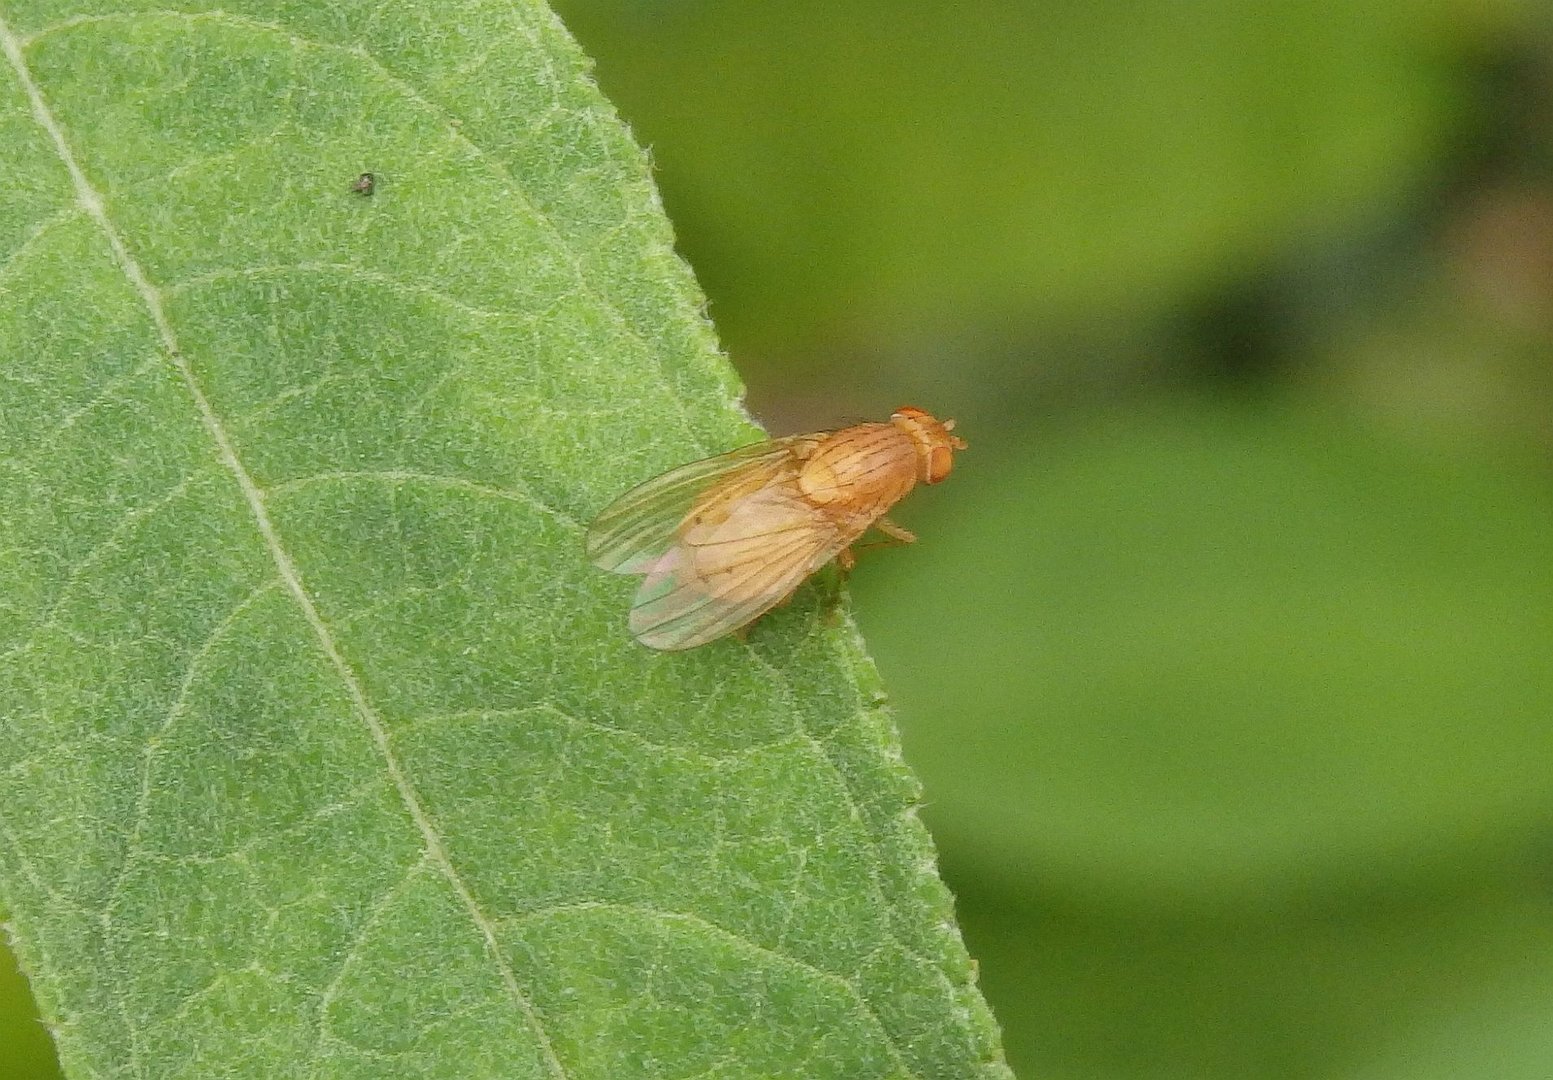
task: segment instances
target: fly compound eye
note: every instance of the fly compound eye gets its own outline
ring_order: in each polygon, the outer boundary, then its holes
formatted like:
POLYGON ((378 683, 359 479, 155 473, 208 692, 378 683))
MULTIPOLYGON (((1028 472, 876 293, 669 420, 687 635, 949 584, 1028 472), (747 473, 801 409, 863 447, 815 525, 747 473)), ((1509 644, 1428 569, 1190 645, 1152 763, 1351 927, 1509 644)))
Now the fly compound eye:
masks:
POLYGON ((945 479, 952 472, 953 460, 953 453, 949 446, 938 446, 933 449, 928 456, 925 482, 929 484, 935 484, 945 479))

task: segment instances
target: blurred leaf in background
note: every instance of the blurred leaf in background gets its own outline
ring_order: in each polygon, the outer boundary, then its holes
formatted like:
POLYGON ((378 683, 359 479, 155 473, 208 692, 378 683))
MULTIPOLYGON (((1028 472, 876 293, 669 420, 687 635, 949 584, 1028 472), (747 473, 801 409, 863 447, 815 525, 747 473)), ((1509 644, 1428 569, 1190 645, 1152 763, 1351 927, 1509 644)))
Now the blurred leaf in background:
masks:
POLYGON ((4 1080, 44 1080, 57 1075, 52 1044, 46 1029, 39 1019, 25 980, 16 967, 13 956, 0 937, 0 1077, 4 1080))
POLYGON ((907 718, 909 759, 921 770, 970 943, 1012 1048, 1028 1076, 1338 1076, 1369 1049, 1473 996, 1553 965, 1553 900, 1539 867, 1553 808, 1553 724, 1553 510, 1538 472, 1460 456, 1423 460, 1395 442, 1299 408, 1195 407, 1129 413, 1044 435, 1046 453, 962 470, 959 484, 910 519, 932 542, 931 567, 882 558, 856 575, 862 621, 907 718))
POLYGON ((947 5, 926 0, 786 0, 770 3, 563 0, 560 11, 600 63, 600 81, 656 155, 670 213, 712 299, 721 334, 758 386, 768 361, 787 373, 797 355, 818 365, 840 345, 874 352, 940 336, 981 335, 1023 341, 1064 320, 1151 315, 1323 230, 1352 229, 1425 181, 1466 103, 1450 64, 1507 18, 1502 4, 1407 0, 1376 3, 1212 0, 1189 4, 983 2, 947 5))
POLYGON ((1424 460, 1388 439, 1300 408, 1196 405, 1091 419, 1081 430, 1047 430, 1042 454, 965 461, 955 485, 911 510, 933 553, 879 560, 855 579, 865 629, 886 653, 937 627, 934 663, 893 672, 889 683, 909 715, 931 718, 914 741, 935 799, 954 802, 958 846, 975 845, 989 864, 1035 869, 1096 890, 1162 899, 1216 900, 1368 878, 1388 868, 1378 858, 1409 860, 1518 835, 1553 814, 1553 723, 1553 510, 1536 469, 1456 456, 1424 460), (934 785, 936 762, 958 763, 934 785))

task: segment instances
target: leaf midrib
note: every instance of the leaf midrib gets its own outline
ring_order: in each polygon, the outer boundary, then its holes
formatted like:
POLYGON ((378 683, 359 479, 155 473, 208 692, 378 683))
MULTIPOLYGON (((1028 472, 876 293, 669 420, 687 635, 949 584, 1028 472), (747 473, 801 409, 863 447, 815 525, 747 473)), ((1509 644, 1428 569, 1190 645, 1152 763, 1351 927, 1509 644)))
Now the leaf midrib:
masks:
POLYGON ((319 647, 342 683, 376 747, 395 790, 423 838, 426 856, 446 879, 481 936, 504 985, 536 1039, 549 1072, 559 1080, 567 1077, 535 1008, 524 993, 498 942, 494 924, 482 909, 448 855, 439 832, 426 811, 393 750, 387 729, 368 700, 359 679, 341 654, 330 631, 303 586, 294 562, 279 538, 265 506, 264 494, 243 464, 223 424, 183 354, 157 289, 149 280, 107 214, 104 201, 86 177, 28 67, 20 39, 0 15, 0 44, 30 105, 35 120, 48 135, 71 180, 77 202, 102 231, 119 268, 142 301, 161 342, 185 386, 222 463, 232 475, 254 519, 255 525, 282 581, 313 632, 319 647))

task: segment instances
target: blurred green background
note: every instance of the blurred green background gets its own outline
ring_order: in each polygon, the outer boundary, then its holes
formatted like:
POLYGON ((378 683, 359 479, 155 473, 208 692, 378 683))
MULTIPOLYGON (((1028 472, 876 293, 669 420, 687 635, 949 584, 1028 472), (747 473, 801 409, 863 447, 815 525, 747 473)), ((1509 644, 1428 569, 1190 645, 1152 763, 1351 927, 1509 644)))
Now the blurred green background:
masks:
MULTIPOLYGON (((971 446, 950 483, 912 498, 899 515, 923 543, 867 558, 852 580, 857 613, 893 694, 964 930, 1017 1072, 1028 1080, 1545 1080, 1553 1075, 1553 11, 1532 0, 1242 0, 935 3, 911 0, 558 0, 559 12, 597 61, 598 79, 655 158, 665 201, 756 414, 777 432, 834 426, 909 402, 957 419, 971 446)), ((0 955, 0 1075, 37 1076, 49 1048, 0 955)))

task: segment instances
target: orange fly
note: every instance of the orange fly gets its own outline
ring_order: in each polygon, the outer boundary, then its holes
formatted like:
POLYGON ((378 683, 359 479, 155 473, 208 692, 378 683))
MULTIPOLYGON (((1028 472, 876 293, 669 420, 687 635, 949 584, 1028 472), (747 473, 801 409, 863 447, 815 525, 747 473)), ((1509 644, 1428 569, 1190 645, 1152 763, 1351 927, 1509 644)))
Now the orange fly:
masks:
POLYGON ((587 533, 587 556, 601 569, 644 577, 629 614, 630 631, 640 643, 660 650, 683 650, 703 644, 743 627, 786 599, 808 576, 834 558, 845 571, 856 561, 850 547, 872 526, 901 544, 916 538, 883 516, 919 482, 934 485, 950 475, 954 453, 967 445, 951 433, 954 421, 940 421, 919 408, 901 407, 885 422, 764 441, 674 469, 626 492, 595 519, 587 533))

